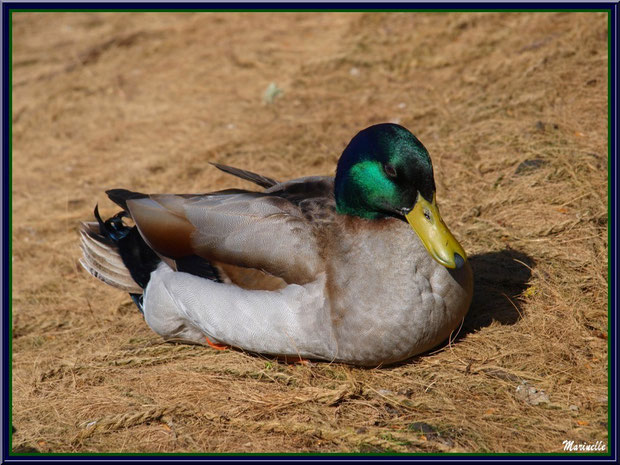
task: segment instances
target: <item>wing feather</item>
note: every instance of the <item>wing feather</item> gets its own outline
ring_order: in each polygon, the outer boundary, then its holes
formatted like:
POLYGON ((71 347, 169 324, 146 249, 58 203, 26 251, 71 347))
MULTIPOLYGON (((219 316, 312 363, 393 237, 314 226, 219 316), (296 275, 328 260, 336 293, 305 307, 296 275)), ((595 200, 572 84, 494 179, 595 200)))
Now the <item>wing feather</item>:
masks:
POLYGON ((285 198, 264 193, 234 191, 229 193, 218 193, 194 196, 152 195, 147 198, 131 199, 127 201, 128 209, 145 241, 157 252, 174 259, 193 254, 200 256, 210 261, 222 262, 232 265, 258 269, 279 277, 290 283, 304 283, 314 280, 323 267, 313 226, 305 217, 299 207, 285 198))
POLYGON ((260 186, 265 188, 269 188, 275 185, 279 184, 278 181, 272 179, 249 171, 213 162, 209 164, 211 164, 222 171, 227 173, 252 182, 260 186))

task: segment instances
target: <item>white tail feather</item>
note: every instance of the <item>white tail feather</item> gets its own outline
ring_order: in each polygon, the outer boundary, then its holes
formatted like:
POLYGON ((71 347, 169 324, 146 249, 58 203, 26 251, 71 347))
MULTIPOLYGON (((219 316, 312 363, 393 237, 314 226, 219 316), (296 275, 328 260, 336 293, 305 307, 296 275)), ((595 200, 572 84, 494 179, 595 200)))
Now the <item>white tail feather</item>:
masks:
POLYGON ((84 252, 88 251, 89 254, 96 256, 98 261, 104 261, 111 267, 115 269, 121 270, 126 268, 121 258, 116 251, 98 241, 82 231, 80 231, 82 242, 82 248, 84 252))
POLYGON ((81 239, 81 246, 83 253, 83 257, 79 260, 81 265, 92 275, 103 282, 109 285, 130 293, 142 294, 143 290, 133 279, 129 271, 125 266, 118 252, 113 248, 99 241, 90 234, 98 234, 98 230, 97 223, 82 223, 82 227, 80 231, 81 239))

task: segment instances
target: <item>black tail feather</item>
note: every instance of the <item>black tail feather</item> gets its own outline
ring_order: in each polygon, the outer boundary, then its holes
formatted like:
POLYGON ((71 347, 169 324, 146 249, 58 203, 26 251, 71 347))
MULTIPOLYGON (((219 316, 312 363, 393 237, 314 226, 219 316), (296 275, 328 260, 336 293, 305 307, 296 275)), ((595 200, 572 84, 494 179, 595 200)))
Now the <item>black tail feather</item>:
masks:
POLYGON ((144 294, 138 294, 130 293, 130 296, 140 312, 144 317, 143 295, 144 294))
POLYGON ((111 200, 118 205, 126 212, 128 210, 126 200, 146 198, 149 196, 143 193, 135 192, 124 189, 112 189, 105 192, 111 200))
POLYGON ((124 224, 121 218, 128 217, 127 213, 122 211, 105 221, 102 220, 98 210, 98 206, 96 206, 94 212, 95 217, 99 225, 100 240, 116 248, 125 266, 128 270, 135 282, 144 290, 150 278, 150 274, 155 270, 161 259, 146 243, 135 226, 131 227, 124 224))
POLYGON ((196 255, 192 255, 175 260, 177 267, 177 271, 188 273, 217 282, 222 282, 220 274, 216 268, 208 261, 196 255))

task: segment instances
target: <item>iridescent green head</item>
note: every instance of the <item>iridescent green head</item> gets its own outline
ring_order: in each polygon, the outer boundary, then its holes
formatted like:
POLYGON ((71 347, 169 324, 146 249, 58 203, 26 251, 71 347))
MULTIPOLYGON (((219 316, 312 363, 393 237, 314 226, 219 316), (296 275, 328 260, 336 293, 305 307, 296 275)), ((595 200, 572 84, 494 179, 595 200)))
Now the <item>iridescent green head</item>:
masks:
POLYGON ((345 149, 338 163, 335 184, 335 199, 338 213, 355 216, 370 220, 388 217, 395 217, 409 222, 422 241, 433 258, 449 268, 459 268, 464 264, 466 257, 465 253, 443 222, 439 214, 435 201, 435 187, 432 164, 428 152, 421 142, 408 130, 397 124, 386 123, 372 126, 361 131, 354 137, 345 149))
POLYGON ((432 201, 435 188, 432 164, 427 150, 413 134, 400 125, 387 123, 371 126, 361 131, 352 139, 344 151, 338 163, 335 184, 335 193, 338 213, 373 219, 389 216, 401 215, 404 209, 409 210, 414 204, 419 191, 428 201, 432 201))

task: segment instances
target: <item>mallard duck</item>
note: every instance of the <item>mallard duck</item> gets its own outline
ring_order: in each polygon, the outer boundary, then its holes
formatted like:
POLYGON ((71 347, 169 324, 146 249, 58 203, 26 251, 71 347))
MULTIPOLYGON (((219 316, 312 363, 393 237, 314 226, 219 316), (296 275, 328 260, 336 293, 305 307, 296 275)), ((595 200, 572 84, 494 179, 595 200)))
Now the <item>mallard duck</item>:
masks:
POLYGON ((351 140, 338 161, 335 177, 310 176, 283 182, 240 169, 214 164, 221 170, 262 186, 262 192, 232 189, 204 194, 144 194, 116 188, 106 193, 123 211, 104 222, 95 207, 96 222, 81 223, 83 267, 98 279, 130 293, 150 327, 164 338, 225 346, 273 356, 332 361, 373 367, 397 362, 433 348, 447 338, 463 319, 471 303, 473 279, 466 253, 442 220, 436 203, 433 167, 427 150, 413 134, 398 124, 378 124, 362 130, 351 140), (122 219, 130 218, 136 226, 127 225, 122 219))

